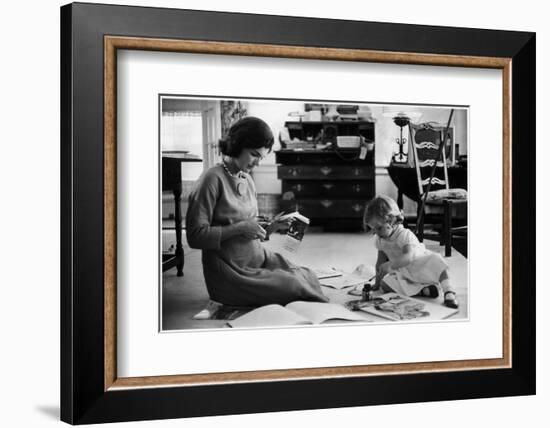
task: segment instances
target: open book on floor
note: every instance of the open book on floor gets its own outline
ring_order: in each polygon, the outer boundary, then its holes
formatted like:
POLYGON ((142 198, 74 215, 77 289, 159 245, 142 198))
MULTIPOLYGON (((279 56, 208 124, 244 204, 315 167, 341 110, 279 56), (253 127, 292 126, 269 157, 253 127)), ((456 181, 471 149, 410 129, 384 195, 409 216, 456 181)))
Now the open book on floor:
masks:
POLYGON ((425 300, 421 300, 393 293, 388 293, 375 297, 368 301, 355 300, 346 303, 347 307, 352 310, 359 310, 387 319, 394 321, 426 321, 441 320, 449 317, 458 312, 458 309, 453 309, 445 306, 439 302, 429 302, 425 300))
POLYGON ((236 328, 266 327, 296 325, 320 324, 329 320, 336 320, 359 321, 368 322, 366 317, 356 312, 351 311, 339 304, 299 301, 295 301, 283 306, 276 304, 266 305, 253 310, 246 314, 234 320, 228 322, 229 326, 236 328))

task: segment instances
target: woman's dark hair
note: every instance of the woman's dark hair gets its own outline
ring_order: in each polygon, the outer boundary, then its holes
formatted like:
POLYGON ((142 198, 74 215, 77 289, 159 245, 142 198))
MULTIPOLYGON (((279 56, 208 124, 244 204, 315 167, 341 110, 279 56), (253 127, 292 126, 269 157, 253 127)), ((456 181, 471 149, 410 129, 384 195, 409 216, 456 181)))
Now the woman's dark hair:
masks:
POLYGON ((274 141, 273 133, 268 125, 262 120, 255 117, 249 116, 241 119, 233 124, 230 128, 225 138, 220 140, 219 143, 222 154, 233 157, 238 157, 244 148, 251 149, 255 149, 264 147, 271 151, 274 141))

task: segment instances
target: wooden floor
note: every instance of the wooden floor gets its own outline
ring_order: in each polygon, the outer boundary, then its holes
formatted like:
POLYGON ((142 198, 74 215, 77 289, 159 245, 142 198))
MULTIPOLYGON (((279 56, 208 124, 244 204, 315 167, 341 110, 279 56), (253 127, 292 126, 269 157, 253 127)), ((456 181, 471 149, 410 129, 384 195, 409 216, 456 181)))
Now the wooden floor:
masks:
MULTIPOLYGON (((163 273, 162 308, 162 330, 178 330, 204 328, 218 328, 225 323, 218 320, 193 320, 192 317, 206 306, 209 300, 202 272, 201 251, 184 246, 185 259, 184 277, 177 277, 175 268, 163 273)), ((361 233, 328 233, 311 229, 306 234, 297 254, 284 253, 284 255, 297 264, 314 268, 323 268, 332 267, 351 273, 359 264, 375 265, 377 253, 372 241, 374 237, 361 233)), ((465 319, 468 315, 468 289, 467 282, 468 274, 467 259, 453 248, 452 256, 445 259, 450 267, 452 283, 457 292, 457 296, 460 306, 459 312, 452 318, 465 319)), ((323 286, 324 293, 334 302, 341 300, 340 295, 332 289, 323 286)), ((282 236, 274 235, 265 245, 279 250, 282 236)), ((443 248, 433 241, 425 241, 426 247, 443 255, 443 248)), ((442 302, 442 296, 437 301, 442 302)))

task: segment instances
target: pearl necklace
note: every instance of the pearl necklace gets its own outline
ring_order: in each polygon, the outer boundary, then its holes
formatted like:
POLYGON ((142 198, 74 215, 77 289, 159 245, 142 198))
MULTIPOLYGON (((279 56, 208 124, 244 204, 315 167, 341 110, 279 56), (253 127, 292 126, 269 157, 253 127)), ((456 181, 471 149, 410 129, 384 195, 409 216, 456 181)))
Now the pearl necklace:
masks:
POLYGON ((225 161, 222 161, 222 165, 225 171, 226 171, 228 175, 234 178, 241 178, 243 173, 242 172, 240 169, 237 173, 231 173, 225 161))
POLYGON ((235 179, 242 179, 242 181, 240 180, 237 183, 236 189, 238 194, 242 197, 245 193, 246 181, 244 181, 245 176, 243 172, 244 171, 239 170, 236 174, 232 174, 224 160, 223 162, 222 160, 222 166, 228 175, 235 179))

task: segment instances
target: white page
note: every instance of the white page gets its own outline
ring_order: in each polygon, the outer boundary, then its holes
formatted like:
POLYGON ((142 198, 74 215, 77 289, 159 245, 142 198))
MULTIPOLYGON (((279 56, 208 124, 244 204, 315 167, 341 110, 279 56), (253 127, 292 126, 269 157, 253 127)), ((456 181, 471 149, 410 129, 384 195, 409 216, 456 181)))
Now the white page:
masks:
POLYGON ((370 278, 364 278, 357 275, 351 274, 345 274, 335 277, 323 278, 319 280, 321 284, 332 288, 339 289, 361 285, 363 285, 368 282, 370 278))
POLYGON ((315 324, 319 324, 327 320, 339 319, 339 320, 362 321, 366 321, 364 316, 358 313, 353 312, 338 304, 314 302, 295 301, 286 305, 286 308, 304 316, 306 318, 310 320, 315 324))
POLYGON ((279 305, 267 305, 256 309, 234 320, 228 322, 228 325, 235 328, 247 328, 279 326, 295 325, 312 324, 309 320, 292 311, 289 310, 279 305))

